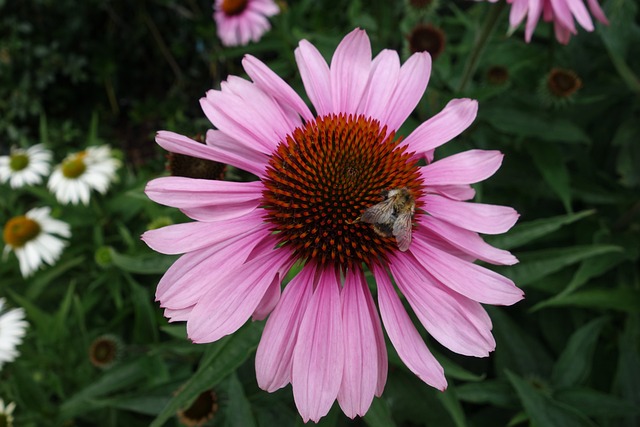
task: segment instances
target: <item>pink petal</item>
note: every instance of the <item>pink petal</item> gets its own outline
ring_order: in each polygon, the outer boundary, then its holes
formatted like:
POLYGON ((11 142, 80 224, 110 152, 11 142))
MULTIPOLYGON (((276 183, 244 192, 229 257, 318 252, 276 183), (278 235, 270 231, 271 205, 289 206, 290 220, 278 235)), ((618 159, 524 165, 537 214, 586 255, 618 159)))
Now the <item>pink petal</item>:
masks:
POLYGON ((330 81, 330 70, 325 60, 317 49, 310 43, 306 40, 301 40, 298 47, 295 51, 295 57, 306 92, 309 99, 314 106, 318 116, 323 116, 333 112, 332 107, 330 81))
POLYGON ((265 175, 265 167, 268 163, 269 159, 266 154, 259 152, 254 149, 250 149, 236 140, 218 130, 208 130, 206 136, 206 143, 210 149, 212 158, 219 162, 228 164, 251 173, 261 178, 265 175))
POLYGON ((265 154, 270 154, 285 137, 301 124, 301 120, 291 121, 294 116, 287 115, 274 100, 252 83, 238 77, 231 76, 223 86, 221 91, 209 90, 206 97, 201 99, 201 107, 211 122, 220 130, 229 135, 233 135, 235 139, 247 141, 255 145, 255 149, 265 154))
POLYGON ((192 306, 186 308, 178 309, 174 309, 166 308, 164 311, 164 316, 171 322, 183 321, 187 321, 192 310, 192 306))
POLYGON ((571 36, 572 32, 561 24, 559 21, 554 21, 554 33, 556 37, 556 38, 561 44, 566 45, 569 43, 571 36))
POLYGON ((206 247, 252 232, 256 228, 265 226, 263 220, 259 215, 250 214, 239 218, 222 222, 207 223, 199 222, 194 222, 172 225, 148 231, 142 235, 142 239, 151 249, 164 254, 177 254, 191 252, 206 247))
POLYGON ((397 85, 393 94, 386 108, 387 116, 383 123, 387 125, 389 130, 397 130, 404 122, 415 108, 425 92, 430 77, 431 69, 431 58, 429 54, 425 52, 419 52, 412 55, 403 65, 400 70, 397 85))
POLYGON ((273 249, 261 256, 245 263, 239 267, 225 273, 212 277, 208 292, 202 296, 195 306, 187 323, 187 334, 194 342, 202 343, 215 341, 234 332, 244 324, 259 304, 277 272, 286 265, 291 264, 289 251, 280 249, 273 249))
POLYGON ((510 252, 496 248, 486 243, 477 233, 460 228, 431 216, 421 216, 419 221, 422 226, 420 229, 426 229, 428 233, 434 233, 454 246, 478 259, 494 264, 507 265, 517 264, 518 260, 510 252))
POLYGON ((300 96, 280 77, 261 61, 250 55, 246 55, 242 62, 244 69, 257 86, 285 106, 290 107, 307 121, 311 121, 314 117, 309 109, 300 96))
POLYGON ((330 77, 332 104, 332 113, 355 113, 360 102, 370 73, 372 53, 369 39, 365 31, 360 29, 356 29, 344 37, 337 47, 332 58, 330 70, 330 77))
POLYGON ((593 22, 589 13, 587 9, 582 0, 574 1, 576 0, 568 0, 567 5, 573 15, 577 21, 585 30, 590 31, 594 30, 593 22))
POLYGON ((273 279, 272 284, 268 288, 252 315, 252 320, 257 321, 264 320, 270 314, 277 304, 280 298, 281 292, 281 286, 282 280, 279 274, 276 274, 273 279))
POLYGON ((314 266, 309 264, 287 284, 280 300, 268 319, 259 344, 256 355, 256 374, 258 385, 267 392, 272 392, 283 387, 291 381, 292 360, 294 348, 298 335, 298 330, 313 291, 314 278, 316 270, 314 266))
POLYGON ((428 194, 423 197, 425 204, 425 210, 430 214, 435 217, 465 229, 481 233, 490 234, 499 234, 508 231, 515 223, 520 215, 511 207, 457 201, 448 199, 438 195, 432 194, 428 194))
POLYGON ((330 270, 323 270, 320 274, 318 283, 314 293, 307 307, 303 317, 293 355, 292 383, 294 398, 297 408, 305 423, 310 420, 316 422, 322 417, 327 414, 336 398, 341 385, 344 365, 344 342, 339 289, 339 277, 330 270))
POLYGON ((531 41, 532 36, 543 10, 542 1, 536 0, 529 0, 529 9, 525 31, 525 40, 527 43, 531 41))
POLYGON ((516 29, 514 28, 518 27, 526 15, 528 10, 529 4, 529 0, 514 0, 511 6, 510 14, 509 19, 510 27, 516 29))
POLYGON ((431 353, 405 310, 393 287, 386 272, 376 264, 373 264, 373 273, 376 279, 378 294, 378 303, 385 328, 390 339, 400 358, 406 366, 424 382, 442 391, 446 390, 447 384, 443 368, 431 353))
POLYGON ((369 77, 369 81, 358 109, 358 113, 377 119, 384 123, 388 112, 388 106, 398 80, 400 69, 400 62, 397 52, 390 50, 382 50, 373 61, 369 77))
POLYGON ((503 156, 499 151, 477 150, 470 150, 447 157, 432 163, 421 168, 421 172, 426 185, 456 185, 471 184, 479 182, 493 175, 499 168, 502 162, 503 156))
POLYGON ((201 215, 206 215, 207 221, 218 221, 231 219, 246 215, 257 208, 262 198, 262 192, 264 185, 260 182, 237 182, 197 179, 181 177, 161 177, 148 182, 145 192, 150 199, 161 204, 182 209, 191 209, 195 212, 202 212, 201 215))
POLYGON ((609 25, 609 22, 607 18, 604 13, 603 9, 599 6, 598 1, 599 0, 587 0, 587 3, 592 15, 599 21, 605 25, 609 25))
POLYGON ((365 283, 364 290, 368 309, 373 322, 376 341, 377 356, 378 362, 377 382, 375 395, 379 397, 382 395, 386 384, 388 372, 388 358, 386 344, 380 318, 371 293, 365 283))
POLYGON ((566 0, 549 0, 553 10, 554 21, 559 23, 563 27, 570 31, 571 33, 575 34, 576 31, 572 14, 566 0))
POLYGON ((195 305, 205 293, 207 293, 215 279, 211 273, 215 273, 219 276, 235 269, 242 265, 254 249, 264 238, 271 243, 272 239, 266 239, 270 234, 269 230, 265 228, 239 238, 188 253, 179 258, 165 273, 158 284, 156 292, 156 299, 161 302, 163 308, 178 309, 195 305))
POLYGON ((406 256, 395 258, 389 266, 398 286, 409 302, 420 321, 431 335, 444 346, 457 353, 470 356, 485 357, 495 348, 495 341, 491 333, 491 320, 480 304, 454 292, 438 283, 411 257, 406 256))
POLYGON ((453 290, 471 299, 485 304, 504 305, 511 305, 523 298, 524 294, 511 280, 481 266, 465 261, 429 245, 416 236, 410 250, 415 256, 419 263, 436 279, 453 290))
POLYGON ((457 136, 465 130, 474 121, 477 114, 478 103, 474 100, 468 99, 454 99, 449 102, 442 111, 430 119, 423 123, 417 128, 403 141, 402 145, 408 145, 410 151, 415 151, 417 155, 428 152, 444 144, 457 136))
POLYGON ((202 144, 184 136, 168 131, 161 131, 157 133, 156 141, 161 147, 170 152, 223 163, 227 163, 260 176, 262 176, 265 166, 268 162, 266 155, 240 145, 240 143, 219 131, 214 131, 210 130, 207 134, 207 145, 202 144), (208 145, 216 145, 213 147, 208 145))
POLYGON ((343 332, 345 339, 345 361, 342 382, 337 398, 340 406, 345 414, 352 419, 357 415, 363 416, 371 405, 377 386, 378 374, 377 343, 372 315, 377 317, 377 313, 370 313, 365 294, 369 292, 361 272, 351 269, 346 272, 345 282, 342 292, 342 310, 343 332))
POLYGON ((450 199, 463 201, 470 200, 474 198, 476 193, 474 188, 469 185, 440 185, 436 186, 427 186, 428 192, 439 194, 445 197, 450 199))

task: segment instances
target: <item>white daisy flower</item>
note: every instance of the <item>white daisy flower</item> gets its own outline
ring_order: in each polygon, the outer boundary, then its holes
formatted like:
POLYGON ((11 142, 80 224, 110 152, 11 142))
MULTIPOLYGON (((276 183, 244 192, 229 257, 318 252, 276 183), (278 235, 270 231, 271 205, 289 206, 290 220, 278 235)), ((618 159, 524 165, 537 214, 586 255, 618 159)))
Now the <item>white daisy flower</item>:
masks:
POLYGON ((48 188, 53 192, 60 203, 67 204, 77 204, 81 202, 85 205, 89 204, 91 190, 95 190, 102 194, 106 193, 111 183, 115 178, 117 170, 121 163, 111 155, 111 150, 108 145, 91 147, 83 151, 70 154, 55 169, 48 180, 48 188))
POLYGON ((15 408, 15 404, 16 403, 12 402, 5 406, 3 399, 0 399, 0 426, 13 427, 13 412, 15 408))
MULTIPOLYGON (((20 345, 26 332, 27 323, 24 319, 25 315, 23 308, 19 308, 8 310, 4 310, 5 298, 0 298, 0 371, 4 363, 12 362, 19 354, 16 348, 20 345)), ((0 407, 0 414, 2 413, 1 406, 0 407)), ((4 425, 0 421, 0 426, 4 425)))
POLYGON ((0 156, 0 183, 5 183, 8 181, 12 188, 19 188, 28 185, 35 185, 41 183, 44 176, 48 175, 50 171, 50 165, 52 153, 41 144, 37 144, 27 149, 22 149, 13 147, 8 156, 0 156))
POLYGON ((11 218, 4 226, 3 236, 5 243, 4 254, 5 258, 10 251, 14 251, 19 261, 20 269, 23 277, 28 277, 44 263, 53 265, 58 259, 67 243, 59 237, 70 237, 71 233, 69 225, 62 221, 54 219, 50 216, 51 209, 47 207, 30 209, 25 215, 11 218))

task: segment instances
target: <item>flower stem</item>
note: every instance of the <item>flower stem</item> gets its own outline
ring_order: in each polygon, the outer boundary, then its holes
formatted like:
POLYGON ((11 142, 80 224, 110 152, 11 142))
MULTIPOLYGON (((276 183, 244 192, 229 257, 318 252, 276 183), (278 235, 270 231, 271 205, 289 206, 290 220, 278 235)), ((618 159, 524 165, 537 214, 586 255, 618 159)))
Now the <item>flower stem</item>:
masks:
POLYGON ((457 89, 457 93, 462 93, 471 79, 476 70, 480 58, 495 28, 499 18, 506 5, 506 1, 500 1, 495 6, 490 8, 482 27, 476 37, 474 45, 470 54, 467 59, 461 80, 457 89))

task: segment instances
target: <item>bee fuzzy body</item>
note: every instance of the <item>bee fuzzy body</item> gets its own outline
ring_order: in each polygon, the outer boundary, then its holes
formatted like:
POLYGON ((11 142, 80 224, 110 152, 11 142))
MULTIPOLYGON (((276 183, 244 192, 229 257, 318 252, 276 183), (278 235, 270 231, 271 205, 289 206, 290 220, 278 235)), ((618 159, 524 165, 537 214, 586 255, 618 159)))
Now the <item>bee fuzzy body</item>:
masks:
POLYGON ((371 224, 375 232, 384 237, 389 237, 394 236, 400 250, 405 251, 409 248, 411 241, 412 222, 415 211, 415 200, 408 188, 399 188, 390 190, 384 195, 385 199, 381 202, 366 209, 359 220, 371 224))

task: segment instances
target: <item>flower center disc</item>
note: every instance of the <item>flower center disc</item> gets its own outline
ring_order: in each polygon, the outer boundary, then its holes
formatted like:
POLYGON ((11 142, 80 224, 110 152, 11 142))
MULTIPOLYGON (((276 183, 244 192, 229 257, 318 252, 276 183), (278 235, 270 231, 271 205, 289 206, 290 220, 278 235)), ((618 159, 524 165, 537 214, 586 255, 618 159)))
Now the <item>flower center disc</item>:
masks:
POLYGON ((248 0, 223 0, 221 7, 221 9, 226 15, 231 16, 237 15, 241 13, 245 10, 247 6, 248 0))
POLYGON ((67 178, 74 179, 82 175, 86 171, 86 166, 83 160, 85 156, 81 154, 79 154, 63 162, 61 170, 63 175, 67 178))
POLYGON ((35 221, 25 216, 19 216, 10 219, 6 224, 3 233, 4 242, 14 248, 19 248, 23 246, 28 242, 36 237, 40 233, 41 229, 40 225, 35 221))
POLYGON ((25 154, 19 153, 21 154, 12 154, 10 157, 9 166, 12 171, 16 172, 25 169, 29 164, 29 157, 25 154))
POLYGON ((313 259, 320 263, 335 263, 344 268, 371 263, 397 249, 395 238, 381 236, 373 230, 372 225, 358 220, 366 209, 385 200, 384 192, 398 188, 407 188, 416 201, 416 208, 420 207, 420 197, 422 193, 422 181, 414 155, 401 146, 393 133, 387 135, 386 127, 381 129, 378 121, 360 116, 331 115, 318 118, 297 129, 282 142, 272 156, 268 167, 262 206, 267 212, 266 220, 271 223, 283 246, 290 246, 298 259, 313 259))

